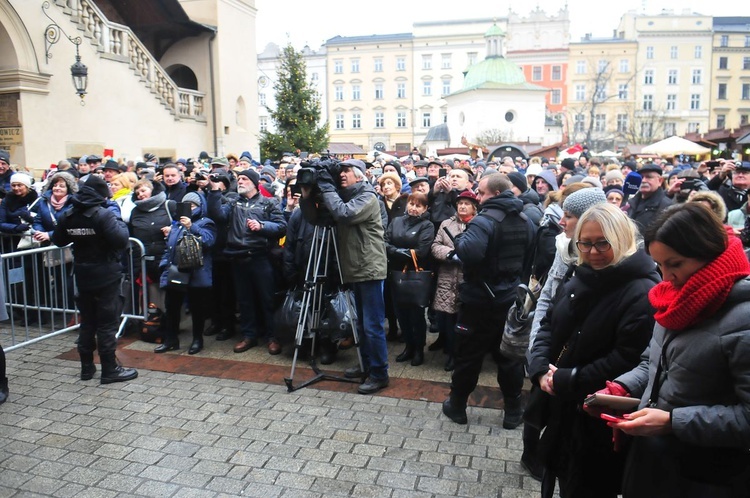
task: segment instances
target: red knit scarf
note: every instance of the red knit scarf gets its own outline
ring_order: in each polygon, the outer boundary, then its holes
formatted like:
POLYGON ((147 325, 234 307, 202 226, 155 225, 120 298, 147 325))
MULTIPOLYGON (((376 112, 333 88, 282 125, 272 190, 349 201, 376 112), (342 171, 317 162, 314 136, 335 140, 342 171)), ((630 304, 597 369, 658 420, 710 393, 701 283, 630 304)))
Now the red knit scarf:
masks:
POLYGON ((653 287, 649 293, 649 300, 656 310, 655 319, 659 324, 670 330, 681 330, 698 323, 712 316, 723 305, 736 281, 750 275, 750 264, 744 252, 741 241, 736 237, 730 237, 727 249, 717 258, 692 275, 681 289, 675 288, 671 282, 662 282, 653 287))

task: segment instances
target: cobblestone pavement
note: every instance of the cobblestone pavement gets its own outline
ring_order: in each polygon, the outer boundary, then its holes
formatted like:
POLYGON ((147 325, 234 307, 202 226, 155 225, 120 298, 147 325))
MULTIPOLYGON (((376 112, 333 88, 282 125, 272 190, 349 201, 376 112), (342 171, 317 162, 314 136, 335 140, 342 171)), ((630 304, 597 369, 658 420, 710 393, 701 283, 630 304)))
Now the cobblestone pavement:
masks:
POLYGON ((0 496, 120 497, 131 496, 183 497, 204 496, 320 497, 325 496, 422 497, 455 496, 538 497, 540 486, 518 464, 521 452, 521 428, 510 432, 501 428, 502 410, 470 407, 468 426, 455 425, 442 416, 439 403, 320 390, 312 386, 289 394, 284 386, 144 370, 131 382, 100 387, 97 377, 88 383, 78 380, 79 363, 58 358, 72 348, 73 336, 66 334, 8 353, 11 399, 0 407, 0 496))

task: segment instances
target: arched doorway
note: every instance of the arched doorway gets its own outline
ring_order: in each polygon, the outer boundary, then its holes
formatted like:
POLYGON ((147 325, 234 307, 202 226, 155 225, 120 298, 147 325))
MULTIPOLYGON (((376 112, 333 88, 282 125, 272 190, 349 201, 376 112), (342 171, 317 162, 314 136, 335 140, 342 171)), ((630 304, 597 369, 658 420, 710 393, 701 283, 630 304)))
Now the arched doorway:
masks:
POLYGON ((522 148, 514 144, 502 144, 494 149, 487 157, 487 161, 495 160, 499 162, 505 157, 510 157, 514 159, 517 157, 528 160, 529 156, 522 148))
POLYGON ((196 75, 189 67, 181 64, 176 64, 166 68, 166 71, 178 87, 198 91, 198 84, 196 75))

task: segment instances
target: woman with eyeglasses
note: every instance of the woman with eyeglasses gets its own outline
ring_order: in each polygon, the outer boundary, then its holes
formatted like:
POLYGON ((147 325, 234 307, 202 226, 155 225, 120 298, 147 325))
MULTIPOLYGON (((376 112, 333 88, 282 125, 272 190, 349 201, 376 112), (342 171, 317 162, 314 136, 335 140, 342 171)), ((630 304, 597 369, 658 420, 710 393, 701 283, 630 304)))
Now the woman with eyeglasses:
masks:
POLYGON ((690 202, 665 211, 645 233, 646 248, 661 270, 664 280, 650 291, 649 298, 656 312, 653 337, 638 366, 610 382, 603 392, 640 398, 639 410, 623 416, 625 420, 608 424, 634 437, 627 463, 623 485, 623 497, 738 498, 750 497, 750 333, 750 267, 739 239, 728 234, 725 226, 706 206, 690 202))
POLYGON ((619 208, 607 203, 600 203, 589 208, 578 218, 573 240, 578 251, 577 264, 559 287, 554 303, 543 320, 530 354, 529 376, 549 397, 549 417, 546 428, 539 442, 538 458, 543 467, 542 496, 553 496, 556 478, 560 483, 560 497, 616 497, 620 491, 624 453, 616 452, 612 440, 612 431, 601 421, 587 415, 581 408, 586 395, 600 388, 605 381, 630 370, 638 364, 642 352, 648 344, 653 326, 652 310, 648 300, 648 292, 660 279, 652 259, 637 246, 635 225, 619 208))

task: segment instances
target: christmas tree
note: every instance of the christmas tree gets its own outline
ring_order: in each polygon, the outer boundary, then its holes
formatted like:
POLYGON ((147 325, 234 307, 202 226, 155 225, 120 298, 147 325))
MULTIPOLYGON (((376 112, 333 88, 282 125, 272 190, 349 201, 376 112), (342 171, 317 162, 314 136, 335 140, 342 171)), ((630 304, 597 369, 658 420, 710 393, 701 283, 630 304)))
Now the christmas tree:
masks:
POLYGON ((307 78, 305 61, 301 53, 294 50, 291 45, 287 45, 282 52, 277 82, 274 86, 276 98, 276 110, 267 108, 276 126, 276 134, 264 130, 260 135, 260 147, 262 159, 278 160, 284 152, 304 151, 313 152, 325 151, 328 145, 328 125, 318 127, 321 109, 319 95, 307 78))

